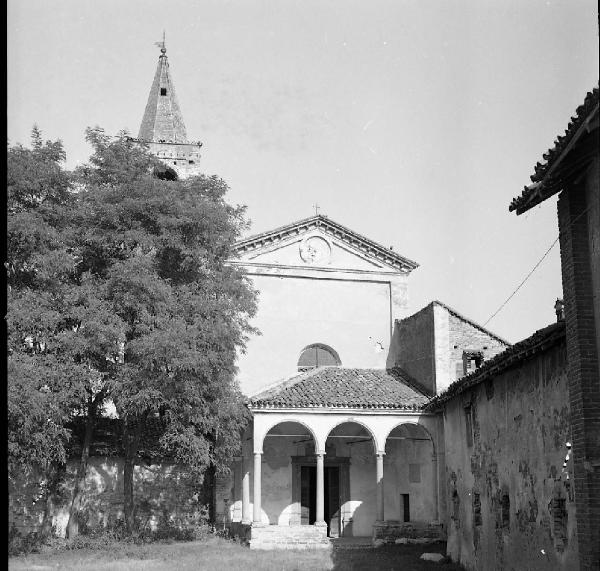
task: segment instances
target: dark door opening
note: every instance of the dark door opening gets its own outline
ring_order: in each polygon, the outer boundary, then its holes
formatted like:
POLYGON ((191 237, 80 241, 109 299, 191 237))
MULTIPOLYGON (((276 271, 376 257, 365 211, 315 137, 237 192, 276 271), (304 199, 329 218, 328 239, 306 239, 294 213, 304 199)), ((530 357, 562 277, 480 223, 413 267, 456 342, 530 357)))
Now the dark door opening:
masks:
MULTIPOLYGON (((340 471, 338 466, 324 467, 324 518, 328 528, 328 536, 333 537, 339 537, 340 533, 340 479, 339 475, 340 471)), ((316 520, 316 466, 301 466, 301 523, 304 525, 313 525, 316 520)))
POLYGON ((301 466, 301 501, 302 523, 304 525, 313 525, 316 520, 316 466, 301 466))
POLYGON ((338 466, 332 466, 330 467, 325 467, 324 474, 324 488, 325 494, 324 517, 328 527, 327 533, 329 537, 339 537, 340 533, 340 494, 339 473, 340 471, 338 466))

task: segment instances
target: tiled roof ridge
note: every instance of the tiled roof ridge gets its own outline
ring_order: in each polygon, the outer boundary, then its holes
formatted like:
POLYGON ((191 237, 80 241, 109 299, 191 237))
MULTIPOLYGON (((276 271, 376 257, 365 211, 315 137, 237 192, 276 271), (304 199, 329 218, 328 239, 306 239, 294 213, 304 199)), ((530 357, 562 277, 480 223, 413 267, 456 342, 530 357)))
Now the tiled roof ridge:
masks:
POLYGON ((469 388, 478 384, 495 374, 501 373, 517 362, 520 362, 555 344, 565 337, 565 321, 559 321, 536 331, 532 335, 513 345, 493 357, 476 370, 452 383, 444 392, 433 398, 423 409, 430 411, 437 410, 443 404, 452 398, 460 394, 469 388))
POLYGON ((533 184, 525 186, 520 196, 513 198, 509 206, 509 211, 517 210, 518 214, 537 204, 559 190, 555 190, 546 196, 540 196, 540 187, 558 164, 557 162, 570 145, 576 142, 582 129, 598 110, 599 106, 599 90, 597 86, 586 94, 583 104, 577 107, 575 115, 571 117, 564 135, 559 135, 554 142, 554 146, 542 155, 544 162, 538 162, 534 168, 534 173, 530 178, 533 184), (535 194, 539 196, 536 200, 535 194))
POLYGON ((431 396, 409 377, 403 375, 401 368, 367 368, 321 367, 313 370, 312 375, 303 374, 293 378, 293 382, 288 384, 282 383, 268 391, 256 395, 247 403, 251 409, 306 408, 333 408, 421 410, 431 396), (375 381, 381 390, 374 393, 366 394, 364 388, 375 381), (324 376, 316 381, 323 384, 302 386, 303 382, 309 381, 314 376, 324 376), (333 383, 342 383, 332 390, 337 391, 341 387, 341 393, 331 393, 333 383), (352 382, 355 386, 350 389, 350 395, 344 388, 352 387, 352 382))
POLYGON ((400 266, 404 269, 412 270, 418 267, 418 263, 397 253, 335 221, 324 215, 319 214, 304 219, 238 240, 234 245, 233 249, 238 253, 260 246, 267 241, 271 243, 280 240, 306 226, 313 226, 322 228, 338 238, 357 246, 362 243, 364 252, 389 265, 400 266))
POLYGON ((438 300, 433 300, 430 304, 436 304, 444 308, 458 318, 483 332, 499 341, 507 346, 511 346, 511 343, 499 336, 483 326, 469 318, 465 316, 453 308, 442 302, 438 300))

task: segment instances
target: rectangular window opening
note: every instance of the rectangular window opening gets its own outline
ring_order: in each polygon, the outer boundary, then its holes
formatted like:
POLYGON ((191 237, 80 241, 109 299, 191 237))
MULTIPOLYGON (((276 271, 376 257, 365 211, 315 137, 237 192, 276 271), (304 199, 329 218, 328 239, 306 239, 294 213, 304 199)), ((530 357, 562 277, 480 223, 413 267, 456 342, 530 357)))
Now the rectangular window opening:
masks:
POLYGON ((475 526, 482 526, 481 507, 481 502, 479 493, 475 492, 473 495, 473 522, 475 526))
POLYGON ((503 528, 510 528, 510 498, 508 494, 503 494, 501 501, 501 520, 503 528))
POLYGON ((473 424, 472 411, 472 407, 469 405, 464 408, 465 415, 466 437, 467 446, 469 447, 473 446, 473 424))
POLYGON ((160 95, 162 96, 166 96, 167 94, 167 88, 160 88, 160 95))

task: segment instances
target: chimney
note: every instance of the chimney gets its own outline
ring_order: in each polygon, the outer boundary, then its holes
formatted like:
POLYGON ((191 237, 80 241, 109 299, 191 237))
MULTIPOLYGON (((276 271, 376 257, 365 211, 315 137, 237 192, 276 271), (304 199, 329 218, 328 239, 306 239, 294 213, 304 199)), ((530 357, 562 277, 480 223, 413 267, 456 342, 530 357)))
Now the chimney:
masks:
POLYGON ((564 321, 564 303, 563 299, 561 299, 557 298, 554 307, 556 315, 557 321, 558 322, 564 321))

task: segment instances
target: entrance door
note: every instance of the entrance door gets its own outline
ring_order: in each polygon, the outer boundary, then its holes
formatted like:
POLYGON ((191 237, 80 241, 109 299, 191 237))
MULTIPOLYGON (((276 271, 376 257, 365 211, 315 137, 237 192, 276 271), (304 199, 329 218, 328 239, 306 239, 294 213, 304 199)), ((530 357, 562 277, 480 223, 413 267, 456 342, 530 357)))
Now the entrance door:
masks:
MULTIPOLYGON (((330 466, 324 468, 324 518, 328 528, 328 536, 333 537, 339 537, 340 533, 340 471, 339 466, 330 466)), ((300 474, 301 478, 300 494, 301 514, 301 525, 311 525, 315 523, 316 519, 316 466, 301 466, 300 474)))
POLYGON ((305 465, 301 466, 300 482, 301 525, 313 525, 316 520, 316 466, 308 466, 305 465))
POLYGON ((328 537, 340 537, 340 470, 338 466, 331 466, 325 467, 324 474, 325 503, 324 508, 324 515, 328 528, 328 537))

